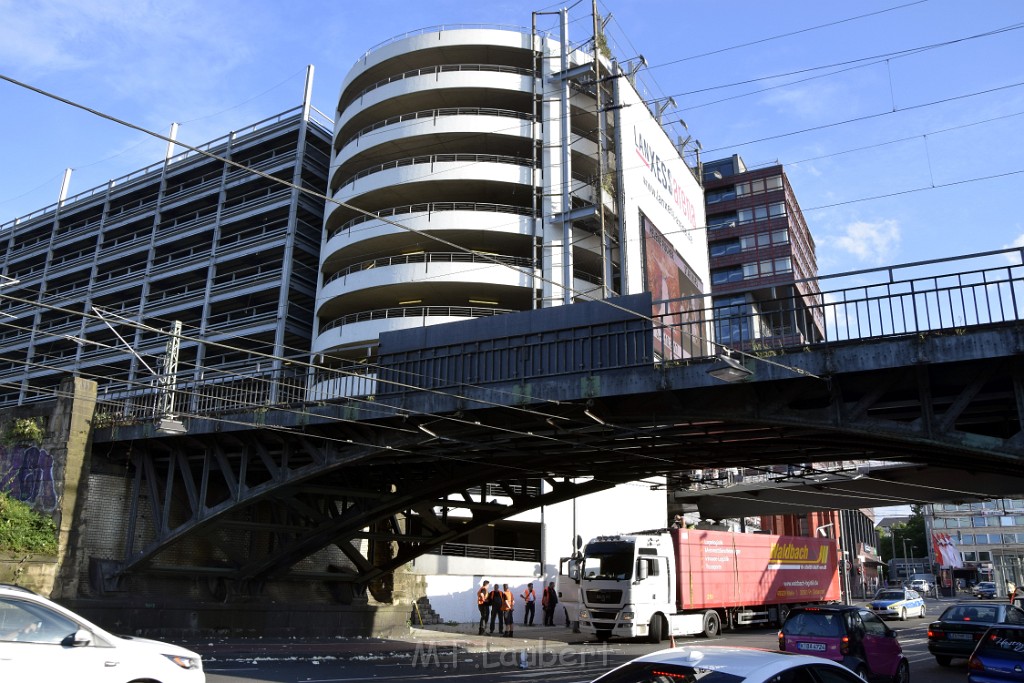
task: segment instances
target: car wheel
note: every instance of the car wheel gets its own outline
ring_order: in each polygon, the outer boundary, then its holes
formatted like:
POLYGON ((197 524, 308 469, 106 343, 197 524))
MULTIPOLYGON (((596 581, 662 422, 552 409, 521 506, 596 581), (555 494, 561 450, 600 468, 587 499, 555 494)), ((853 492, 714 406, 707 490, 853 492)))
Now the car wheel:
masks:
POLYGON ((705 613, 703 623, 704 627, 703 632, 704 637, 711 638, 719 634, 720 630, 720 619, 718 613, 712 610, 710 610, 705 613))
POLYGON ((869 675, 867 667, 863 665, 859 665, 854 672, 857 677, 864 681, 869 681, 869 675))
POLYGON ((910 675, 909 664, 906 660, 902 660, 892 678, 892 683, 909 683, 910 679, 910 675))
POLYGON ((925 605, 922 604, 921 608, 920 609, 919 618, 925 618, 927 613, 927 609, 925 605))
POLYGON ((651 619, 649 626, 648 641, 653 644, 661 643, 663 635, 663 619, 661 614, 654 614, 651 619))
POLYGON ((951 664, 952 657, 944 655, 936 655, 935 658, 939 666, 945 667, 949 667, 951 664))
POLYGON ((906 608, 902 608, 899 617, 900 621, 906 621, 907 619, 907 613, 906 608))

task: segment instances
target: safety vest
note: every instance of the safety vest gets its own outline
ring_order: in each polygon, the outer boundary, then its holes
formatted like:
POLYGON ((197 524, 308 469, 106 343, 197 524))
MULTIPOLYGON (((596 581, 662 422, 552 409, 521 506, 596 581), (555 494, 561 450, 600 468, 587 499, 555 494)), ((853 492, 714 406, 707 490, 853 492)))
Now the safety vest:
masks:
POLYGON ((478 600, 478 606, 483 605, 487 602, 488 596, 488 592, 485 587, 481 587, 478 592, 477 596, 478 600))

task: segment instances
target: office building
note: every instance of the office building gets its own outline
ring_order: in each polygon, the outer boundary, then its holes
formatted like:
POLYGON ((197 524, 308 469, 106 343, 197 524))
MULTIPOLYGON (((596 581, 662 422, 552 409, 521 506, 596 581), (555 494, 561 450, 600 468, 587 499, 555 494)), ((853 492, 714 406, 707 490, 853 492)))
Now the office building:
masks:
POLYGON ((998 595, 1005 596, 1007 582, 1024 583, 1024 499, 996 499, 969 503, 929 504, 922 509, 929 546, 929 570, 934 572, 943 588, 954 585, 958 579, 967 584, 983 581, 995 581, 998 595))
POLYGON ((734 155, 702 164, 701 174, 704 181, 712 297, 714 309, 716 341, 723 345, 740 349, 812 343, 823 339, 824 325, 821 297, 815 278, 817 274, 815 245, 789 181, 781 164, 749 170, 740 156, 734 155))

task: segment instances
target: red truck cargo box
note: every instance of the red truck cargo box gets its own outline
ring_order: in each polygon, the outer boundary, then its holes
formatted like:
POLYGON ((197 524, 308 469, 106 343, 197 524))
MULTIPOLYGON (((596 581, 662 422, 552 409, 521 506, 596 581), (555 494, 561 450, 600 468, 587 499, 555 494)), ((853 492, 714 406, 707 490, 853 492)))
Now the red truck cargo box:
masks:
POLYGON ((680 611, 706 608, 799 603, 838 600, 840 596, 836 545, 834 539, 683 529, 671 529, 678 570, 677 587, 677 607, 680 611))

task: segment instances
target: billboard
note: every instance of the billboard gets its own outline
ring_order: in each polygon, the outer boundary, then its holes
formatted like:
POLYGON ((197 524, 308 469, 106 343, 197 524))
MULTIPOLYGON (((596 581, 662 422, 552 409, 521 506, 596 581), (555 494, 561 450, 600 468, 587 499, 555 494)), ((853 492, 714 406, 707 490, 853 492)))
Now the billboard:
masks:
POLYGON ((677 359, 707 355, 706 335, 702 320, 704 284, 665 236, 649 218, 641 213, 640 218, 644 234, 643 247, 646 288, 652 293, 653 303, 652 316, 655 322, 655 353, 664 359, 677 359))
MULTIPOLYGON (((696 312, 709 306, 704 296, 710 280, 703 190, 662 127, 629 81, 616 78, 616 123, 620 177, 623 263, 623 293, 629 294, 650 291, 656 304, 655 317, 666 313, 679 323, 693 322, 700 316, 696 312), (688 296, 697 297, 688 302, 662 303, 688 296)), ((690 329, 681 328, 663 336, 658 351, 665 357, 677 358, 708 353, 702 344, 709 336, 709 331, 696 324, 690 329)))

